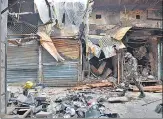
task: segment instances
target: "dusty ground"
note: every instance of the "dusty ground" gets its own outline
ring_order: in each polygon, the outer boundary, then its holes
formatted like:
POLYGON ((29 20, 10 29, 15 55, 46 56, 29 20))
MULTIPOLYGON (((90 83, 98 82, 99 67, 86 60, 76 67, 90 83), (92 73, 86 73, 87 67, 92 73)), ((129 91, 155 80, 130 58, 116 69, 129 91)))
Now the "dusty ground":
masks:
MULTIPOLYGON (((123 103, 105 103, 105 105, 107 108, 107 112, 110 113, 117 113, 119 114, 121 118, 162 118, 162 114, 158 114, 154 111, 157 105, 163 102, 162 101, 162 100, 156 102, 143 106, 142 105, 150 102, 153 101, 160 99, 162 99, 162 94, 160 93, 147 93, 146 91, 146 97, 143 99, 137 99, 137 96, 140 94, 138 93, 129 92, 125 95, 128 97, 130 97, 135 98, 129 102, 123 103)), ((45 87, 44 92, 48 92, 52 98, 55 98, 56 95, 64 95, 66 88, 46 88, 45 87)), ((17 91, 22 89, 19 87, 9 87, 16 92, 17 91)))
MULTIPOLYGON (((163 100, 153 103, 149 104, 145 106, 141 106, 144 104, 155 100, 162 99, 162 94, 150 93, 146 93, 146 97, 144 99, 140 99, 139 101, 139 99, 133 100, 129 102, 123 103, 125 104, 120 103, 114 104, 106 103, 107 107, 109 107, 109 111, 112 112, 118 112, 120 115, 120 117, 127 118, 162 118, 162 114, 158 114, 154 111, 157 105, 163 102, 161 101, 163 100)), ((127 94, 129 96, 134 95, 135 97, 139 95, 138 93, 131 93, 131 92, 127 94)))

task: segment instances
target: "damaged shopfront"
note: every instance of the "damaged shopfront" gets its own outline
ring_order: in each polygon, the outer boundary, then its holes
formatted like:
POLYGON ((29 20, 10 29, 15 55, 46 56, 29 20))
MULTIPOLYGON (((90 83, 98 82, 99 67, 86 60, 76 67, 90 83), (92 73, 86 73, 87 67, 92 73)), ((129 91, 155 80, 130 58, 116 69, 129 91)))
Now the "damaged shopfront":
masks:
MULTIPOLYGON (((19 4, 26 4, 24 3, 18 3, 13 8, 9 10, 8 33, 8 40, 9 44, 7 47, 7 57, 8 62, 7 67, 7 78, 8 82, 25 82, 28 80, 46 84, 52 86, 70 86, 86 80, 97 79, 103 80, 110 79, 119 83, 123 81, 124 77, 124 55, 126 51, 131 53, 138 63, 138 79, 146 81, 149 80, 160 80, 162 76, 162 48, 161 27, 160 18, 155 20, 151 19, 154 12, 150 13, 147 8, 148 14, 140 8, 136 10, 129 9, 129 6, 134 6, 128 1, 121 1, 120 4, 117 0, 111 4, 109 1, 104 0, 104 2, 100 3, 96 0, 92 1, 85 0, 81 1, 77 0, 67 2, 58 0, 54 1, 50 0, 31 0, 27 2, 29 7, 34 9, 29 9, 25 7, 20 12, 16 9, 19 4), (124 3, 128 8, 127 12, 123 7, 122 7, 124 3), (119 9, 115 9, 117 5, 120 5, 119 9)), ((148 7, 148 1, 144 7, 148 7)))
POLYGON ((90 44, 88 44, 88 51, 87 49, 88 55, 89 63, 88 67, 91 69, 86 72, 90 72, 90 76, 89 78, 104 80, 108 79, 112 81, 113 80, 116 82, 123 82, 124 79, 125 81, 124 70, 125 61, 124 57, 126 52, 127 52, 131 53, 134 58, 136 58, 137 62, 137 69, 138 75, 137 79, 141 82, 157 82, 162 79, 162 38, 161 34, 162 30, 161 29, 157 29, 133 27, 122 27, 124 28, 120 28, 113 34, 115 35, 108 36, 110 35, 105 36, 101 35, 89 35, 90 44), (105 47, 101 47, 103 46, 100 44, 105 44, 105 47))
POLYGON ((114 33, 116 34, 108 35, 89 35, 89 42, 87 46, 87 54, 89 61, 90 72, 92 75, 94 77, 98 79, 100 79, 99 78, 104 80, 110 77, 112 78, 120 80, 122 73, 122 69, 121 71, 122 65, 122 64, 121 60, 123 56, 122 57, 122 52, 124 48, 126 48, 122 41, 123 38, 127 32, 131 27, 122 27, 124 28, 120 28, 114 33))
POLYGON ((22 39, 23 42, 18 43, 19 39, 12 39, 8 40, 7 53, 7 79, 8 83, 23 83, 30 80, 31 81, 40 83, 44 83, 45 85, 54 86, 69 86, 77 84, 78 80, 80 80, 81 65, 81 61, 80 54, 81 48, 79 40, 78 40, 71 38, 51 38, 51 41, 42 40, 41 43, 37 37, 34 39, 22 39), (63 61, 58 62, 53 56, 57 57, 57 53, 65 60, 63 61), (54 49, 58 49, 55 52, 54 49))
POLYGON ((126 38, 123 42, 127 48, 125 49, 129 52, 137 59, 138 65, 137 70, 138 68, 138 76, 140 81, 153 80, 151 81, 157 80, 161 80, 161 76, 162 56, 162 51, 161 47, 160 47, 162 43, 162 39, 161 34, 162 30, 160 29, 141 28, 133 28, 132 30, 127 33, 126 38))
MULTIPOLYGON (((27 81, 31 81, 39 83, 43 83, 49 86, 70 86, 75 85, 81 80, 82 64, 82 47, 80 39, 78 36, 80 23, 82 23, 88 1, 86 0, 81 2, 77 0, 69 2, 59 1, 49 1, 39 0, 41 1, 33 0, 22 2, 17 3, 12 7, 14 8, 9 10, 8 33, 7 59, 7 79, 8 83, 23 83, 27 81), (29 9, 25 7, 18 12, 16 8, 20 5, 19 4, 23 5, 26 4, 34 9, 29 9), (48 8, 46 10, 42 9, 44 7, 48 8), (80 15, 76 14, 80 12, 80 15)), ((9 1, 9 5, 13 3, 9 1)))
POLYGON ((125 61, 124 57, 126 52, 132 53, 133 58, 136 58, 138 64, 137 69, 138 73, 137 80, 144 82, 159 82, 162 78, 161 74, 162 74, 162 42, 162 10, 161 1, 149 1, 133 0, 132 2, 128 0, 116 0, 112 1, 102 0, 103 1, 94 0, 93 10, 89 17, 89 36, 88 38, 91 43, 86 46, 88 46, 87 53, 90 55, 86 55, 89 62, 87 67, 86 74, 90 74, 89 78, 96 79, 108 79, 113 80, 119 83, 125 81, 124 70, 125 61), (115 41, 123 44, 123 47, 115 43, 115 41), (107 48, 101 47, 103 42, 107 48), (114 36, 121 36, 121 38, 116 37, 114 36), (111 56, 106 56, 109 54, 111 56))

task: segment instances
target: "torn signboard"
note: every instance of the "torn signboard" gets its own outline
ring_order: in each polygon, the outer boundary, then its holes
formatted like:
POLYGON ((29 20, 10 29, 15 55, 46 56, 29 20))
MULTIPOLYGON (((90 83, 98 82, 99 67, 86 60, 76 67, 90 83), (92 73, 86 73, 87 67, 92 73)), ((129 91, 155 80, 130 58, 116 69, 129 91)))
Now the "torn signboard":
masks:
POLYGON ((115 45, 118 50, 121 49, 125 48, 125 45, 120 41, 114 39, 110 36, 109 35, 103 36, 89 35, 89 42, 87 44, 87 48, 91 50, 89 53, 91 53, 98 58, 99 58, 99 57, 101 53, 101 51, 103 51, 105 56, 105 58, 109 58, 115 56, 116 54, 116 52, 114 48, 115 45))
POLYGON ((57 51, 57 50, 52 41, 52 40, 46 33, 42 32, 41 32, 36 33, 41 37, 40 40, 41 45, 54 57, 57 61, 64 61, 64 60, 59 54, 57 51))
POLYGON ((114 48, 115 45, 117 50, 125 48, 125 45, 120 41, 118 41, 112 38, 112 37, 108 35, 103 37, 99 40, 100 47, 102 48, 102 49, 105 55, 105 58, 108 58, 116 55, 116 52, 114 48))
MULTIPOLYGON (((87 46, 91 48, 91 49, 93 53, 94 51, 92 49, 95 49, 95 46, 99 48, 98 49, 104 52, 105 58, 109 58, 115 56, 116 54, 116 50, 115 52, 114 46, 116 46, 116 49, 119 50, 125 48, 125 45, 121 42, 123 41, 121 41, 126 34, 132 27, 123 27, 118 29, 117 29, 114 34, 102 36, 96 35, 89 35, 89 41, 91 41, 87 43, 87 46)), ((99 56, 101 52, 98 51, 95 56, 99 58, 99 56)))

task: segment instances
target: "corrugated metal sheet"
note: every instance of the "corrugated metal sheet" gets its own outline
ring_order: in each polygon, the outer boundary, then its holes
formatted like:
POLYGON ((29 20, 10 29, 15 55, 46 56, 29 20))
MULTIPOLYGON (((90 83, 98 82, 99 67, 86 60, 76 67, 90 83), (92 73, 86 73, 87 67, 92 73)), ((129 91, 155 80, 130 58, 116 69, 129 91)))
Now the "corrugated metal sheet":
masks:
POLYGON ((38 32, 37 34, 39 35, 41 39, 40 40, 41 45, 54 57, 57 61, 64 61, 64 60, 59 54, 54 44, 53 43, 52 39, 44 32, 38 32))
POLYGON ((79 59, 80 51, 79 42, 76 40, 72 40, 68 39, 70 40, 66 39, 53 39, 53 42, 57 49, 60 54, 67 60, 75 59, 74 60, 76 59, 77 61, 79 59))
POLYGON ((122 40, 122 39, 126 34, 132 27, 124 27, 117 29, 117 31, 115 33, 115 35, 114 33, 112 37, 117 40, 122 40))
POLYGON ((87 43, 87 49, 88 47, 87 52, 90 53, 88 49, 91 49, 91 53, 95 54, 94 55, 94 56, 99 57, 101 53, 100 51, 103 51, 105 56, 105 58, 107 58, 115 56, 116 54, 115 50, 113 46, 114 46, 115 44, 117 49, 121 49, 125 48, 125 45, 121 42, 123 41, 119 41, 112 38, 111 37, 110 35, 101 36, 95 35, 89 35, 89 40, 91 41, 87 43), (93 44, 92 41, 96 44, 97 44, 101 47, 97 47, 99 46, 93 44))
POLYGON ((80 68, 79 63, 80 59, 79 55, 80 53, 80 49, 79 44, 77 40, 63 39, 53 39, 53 42, 56 48, 59 53, 65 60, 64 62, 57 62, 43 47, 43 71, 44 83, 48 85, 55 86, 70 86, 76 84, 78 80, 79 66, 80 68))
POLYGON ((32 80, 31 81, 37 80, 38 68, 38 43, 35 41, 31 41, 27 43, 22 45, 23 46, 18 46, 11 44, 8 45, 7 50, 7 81, 10 83, 14 82, 15 83, 19 83, 24 82, 28 80, 32 80))

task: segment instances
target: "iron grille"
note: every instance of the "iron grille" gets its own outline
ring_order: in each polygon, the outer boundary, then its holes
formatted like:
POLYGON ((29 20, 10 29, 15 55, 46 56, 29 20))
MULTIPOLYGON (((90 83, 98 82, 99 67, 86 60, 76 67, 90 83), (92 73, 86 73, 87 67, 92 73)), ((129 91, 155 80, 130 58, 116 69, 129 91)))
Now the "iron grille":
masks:
POLYGON ((21 21, 17 19, 16 19, 13 17, 9 15, 10 20, 9 18, 8 23, 8 34, 36 34, 38 29, 38 26, 37 26, 25 21, 21 21))

